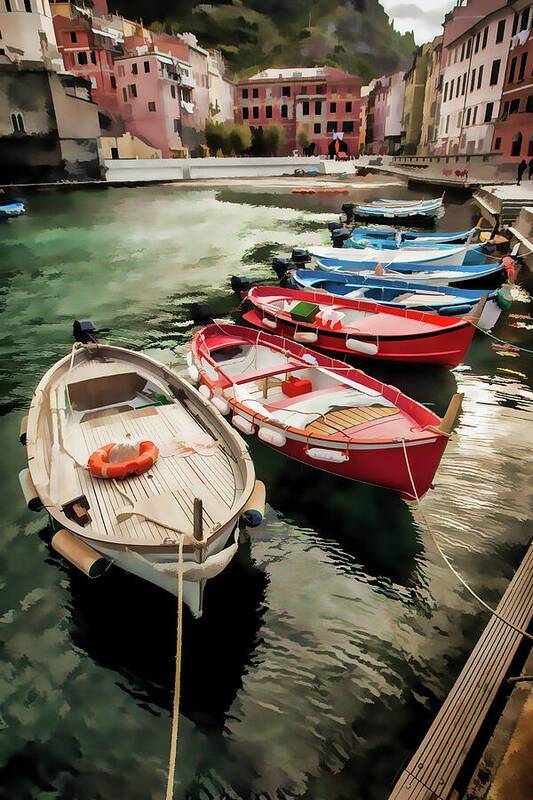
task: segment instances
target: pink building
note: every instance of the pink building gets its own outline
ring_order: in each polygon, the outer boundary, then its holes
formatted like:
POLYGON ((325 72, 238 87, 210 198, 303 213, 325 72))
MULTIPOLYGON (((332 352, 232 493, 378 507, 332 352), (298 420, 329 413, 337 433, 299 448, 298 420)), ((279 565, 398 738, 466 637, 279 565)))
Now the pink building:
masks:
POLYGON ((290 153, 299 146, 299 141, 305 135, 309 143, 315 143, 317 152, 326 154, 334 133, 340 133, 351 154, 356 155, 359 151, 359 130, 362 80, 358 77, 331 67, 315 67, 311 68, 268 69, 238 83, 236 87, 237 120, 253 127, 265 127, 274 123, 281 125, 285 131, 285 150, 290 153))
POLYGON ((445 18, 441 70, 441 102, 440 119, 435 152, 442 154, 459 154, 490 153, 492 144, 494 125, 499 116, 500 104, 512 31, 514 12, 505 0, 470 0, 464 6, 458 7, 445 18))
POLYGON ((404 72, 400 71, 391 75, 383 76, 376 80, 368 98, 367 109, 366 152, 373 154, 394 154, 401 143, 403 108, 405 91, 404 72))
POLYGON ((190 65, 172 56, 156 52, 139 52, 134 55, 130 55, 119 58, 115 61, 115 70, 119 111, 128 131, 154 147, 160 149, 163 157, 174 157, 183 147, 193 123, 194 105, 192 98, 192 91, 194 87, 190 65))

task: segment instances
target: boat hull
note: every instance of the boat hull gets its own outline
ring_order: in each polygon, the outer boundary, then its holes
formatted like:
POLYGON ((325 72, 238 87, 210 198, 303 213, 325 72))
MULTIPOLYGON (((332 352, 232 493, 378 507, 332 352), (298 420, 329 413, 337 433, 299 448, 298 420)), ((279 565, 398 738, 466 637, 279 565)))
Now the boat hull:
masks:
POLYGON ((377 347, 377 353, 354 352, 347 344, 347 331, 326 330, 312 325, 297 324, 276 316, 276 330, 263 324, 263 315, 254 308, 243 314, 243 318, 252 326, 266 330, 292 340, 296 331, 313 331, 318 337, 313 346, 327 351, 382 361, 405 363, 442 365, 452 368, 461 363, 474 335, 475 328, 467 322, 448 331, 445 329, 411 336, 373 336, 356 333, 350 334, 358 340, 377 347))

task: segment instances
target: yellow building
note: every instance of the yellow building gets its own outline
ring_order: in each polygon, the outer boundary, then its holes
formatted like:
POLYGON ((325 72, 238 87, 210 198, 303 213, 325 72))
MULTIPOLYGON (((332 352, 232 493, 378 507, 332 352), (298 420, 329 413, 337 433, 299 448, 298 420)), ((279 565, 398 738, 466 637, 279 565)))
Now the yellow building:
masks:
POLYGON ((441 70, 442 35, 438 35, 430 44, 429 48, 427 66, 427 79, 424 99, 420 139, 418 151, 420 155, 428 155, 433 153, 439 121, 441 70))
POLYGON ((405 85, 404 106, 402 122, 402 130, 401 147, 404 154, 416 154, 420 140, 428 67, 428 62, 431 45, 426 43, 422 45, 415 51, 411 68, 406 72, 404 77, 405 85))

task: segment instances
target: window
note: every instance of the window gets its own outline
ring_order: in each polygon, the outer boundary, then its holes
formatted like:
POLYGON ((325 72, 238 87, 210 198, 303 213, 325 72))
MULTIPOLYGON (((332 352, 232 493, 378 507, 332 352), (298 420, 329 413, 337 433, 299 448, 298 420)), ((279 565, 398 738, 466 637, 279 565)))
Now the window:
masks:
POLYGON ((454 84, 454 79, 452 79, 450 85, 450 100, 453 96, 454 84))
POLYGON ((485 115, 484 122, 490 122, 492 119, 494 102, 488 102, 486 106, 485 111, 485 115))
POLYGON ((248 90, 247 88, 243 88, 242 91, 242 98, 244 99, 248 99, 248 90))
POLYGON ((525 109, 527 113, 532 113, 533 111, 533 95, 529 95, 526 102, 526 109, 525 109))
POLYGON ((463 112, 462 110, 458 112, 457 121, 457 127, 461 129, 462 125, 463 112))
POLYGON ((252 113, 253 119, 258 119, 259 117, 259 108, 258 106, 254 106, 252 109, 252 113))
POLYGON ((515 75, 517 61, 517 57, 513 57, 511 61, 510 66, 508 78, 508 83, 513 83, 515 75))
POLYGON ((342 126, 342 128, 343 132, 349 133, 353 132, 354 128, 354 122, 350 120, 348 121, 343 121, 342 126))
POLYGON ((304 101, 302 105, 302 111, 303 115, 309 115, 309 105, 310 105, 308 101, 304 101))
POLYGON ((470 58, 472 45, 472 39, 469 39, 467 43, 466 50, 466 57, 467 59, 470 58))
POLYGON ((471 114, 471 110, 470 107, 467 111, 465 125, 468 126, 470 125, 471 114))
POLYGON ((461 79, 459 76, 457 79, 456 89, 456 93, 455 95, 456 99, 458 97, 460 93, 461 83, 461 79))
POLYGON ((136 62, 133 62, 131 66, 131 72, 133 75, 137 75, 138 73, 138 66, 136 62))
POLYGON ((270 105, 265 106, 266 118, 272 118, 272 106, 270 105))
POLYGON ((444 86, 444 93, 443 102, 445 102, 447 101, 448 87, 448 82, 446 82, 446 84, 444 86))
POLYGON ((512 142, 511 149, 511 156, 519 156, 521 153, 522 144, 523 136, 521 132, 518 132, 515 136, 512 142))
POLYGON ((11 120, 14 133, 19 133, 25 132, 24 121, 21 113, 11 113, 11 120))
POLYGON ((485 49, 487 44, 488 34, 488 25, 483 31, 482 45, 482 49, 485 49))
POLYGON ((259 96, 259 89, 257 88, 253 88, 252 91, 252 97, 254 98, 258 98, 259 96))
POLYGON ((346 113, 351 113, 352 111, 352 101, 348 101, 347 103, 346 101, 346 105, 345 109, 346 113))
POLYGON ((302 86, 301 89, 300 94, 305 95, 307 95, 308 91, 308 87, 306 86, 302 86))
POLYGON ((174 100, 176 97, 176 88, 174 84, 171 84, 170 88, 171 96, 174 100))
POLYGON ((518 98, 514 98, 510 103, 509 110, 509 114, 519 113, 520 102, 520 99, 518 98))
POLYGON ((156 110, 156 103, 153 101, 149 101, 148 104, 148 111, 151 112, 155 112, 156 110))
POLYGON ((337 121, 328 121, 327 124, 327 132, 337 132, 338 126, 338 125, 337 121))
POLYGON ((322 95, 326 94, 326 87, 323 85, 317 85, 316 88, 316 94, 318 95, 322 95))
POLYGON ((321 124, 319 123, 315 123, 314 126, 314 133, 316 134, 320 134, 321 132, 321 124))
POLYGON ((322 113, 322 102, 320 101, 315 101, 314 106, 315 111, 315 115, 321 115, 322 113))
POLYGON ((466 71, 463 75, 461 93, 461 95, 465 95, 466 87, 467 75, 466 71))
POLYGON ((495 150, 498 151, 500 150, 501 144, 501 137, 497 137, 495 140, 495 150))
POLYGON ((118 76, 120 77, 124 77, 125 72, 124 70, 124 66, 122 65, 121 64, 118 68, 118 76))
POLYGON ((461 50, 461 54, 460 59, 461 63, 464 59, 465 53, 465 43, 463 42, 461 50))
POLYGON ((529 14, 529 8, 526 8, 522 13, 521 17, 520 26, 520 31, 526 30, 528 28, 529 14))
POLYGON ((445 132, 446 134, 449 132, 450 116, 449 114, 446 118, 445 132))
POLYGON ((336 102, 331 102, 330 105, 330 113, 336 113, 336 102))
POLYGON ((282 87, 282 96, 286 97, 290 97, 291 95, 291 87, 289 86, 286 86, 282 87))
POLYGON ((478 75, 477 89, 479 90, 481 88, 483 75, 483 70, 484 68, 482 64, 479 68, 478 75))
POLYGON ((6 8, 7 12, 11 12, 12 10, 10 0, 5 0, 6 8))
POLYGON ((474 53, 477 54, 479 50, 480 40, 480 32, 478 32, 476 36, 475 41, 474 53))
POLYGON ((501 61, 502 60, 498 59, 492 62, 490 81, 490 86, 496 85, 498 82, 500 67, 501 61))
POLYGON ((503 41, 505 33, 505 29, 506 23, 505 19, 498 21, 498 24, 496 34, 496 43, 499 43, 503 41))
POLYGON ((150 71, 150 62, 148 61, 144 61, 144 71, 145 73, 149 73, 150 71))
POLYGON ((70 34, 70 41, 73 43, 77 43, 77 34, 75 31, 71 31, 70 34))
POLYGON ((97 62, 96 55, 95 51, 91 51, 90 54, 90 59, 92 64, 96 65, 97 62))
POLYGON ((112 89, 116 89, 116 79, 114 75, 111 75, 110 78, 110 84, 112 89))
POLYGON ((88 63, 87 54, 86 52, 78 52, 78 63, 81 65, 85 65, 88 63))
POLYGON ((174 118, 173 123, 174 132, 178 132, 179 130, 179 120, 174 118))
POLYGON ((506 120, 508 115, 509 109, 509 101, 505 101, 504 103, 503 110, 501 116, 501 120, 506 120))
POLYGON ((458 59, 459 51, 459 49, 457 48, 455 48, 454 55, 454 63, 456 63, 458 59))
POLYGON ((26 12, 31 13, 32 13, 31 0, 24 0, 24 5, 26 12))
POLYGON ((247 107, 243 107, 242 112, 242 116, 245 120, 249 119, 249 110, 247 107))
POLYGON ((127 102, 128 97, 127 96, 127 91, 125 87, 122 89, 124 102, 127 102))
POLYGON ((476 74, 476 70, 475 68, 472 72, 471 76, 470 89, 470 93, 474 92, 476 74))
POLYGON ((517 32, 519 19, 519 14, 515 13, 513 21, 512 34, 513 38, 517 32))
POLYGON ((132 84, 128 86, 128 91, 129 97, 137 97, 137 89, 135 84, 132 84))
POLYGON ((473 117, 472 121, 472 125, 475 125, 476 123, 478 107, 476 106, 474 109, 473 117))
POLYGON ((519 71, 518 76, 518 80, 519 82, 523 80, 524 78, 527 60, 528 55, 527 51, 526 51, 522 53, 519 71))

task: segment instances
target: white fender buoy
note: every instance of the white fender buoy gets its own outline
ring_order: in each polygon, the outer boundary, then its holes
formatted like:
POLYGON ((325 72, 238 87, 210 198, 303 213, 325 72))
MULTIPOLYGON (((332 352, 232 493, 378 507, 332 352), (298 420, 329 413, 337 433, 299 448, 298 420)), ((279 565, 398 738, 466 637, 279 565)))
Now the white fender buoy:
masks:
POLYGON ((203 384, 199 387, 198 391, 204 398, 209 399, 211 398, 211 392, 209 388, 209 387, 204 384, 203 384))
POLYGON ((357 339, 347 337, 346 341, 346 345, 349 350, 365 353, 371 355, 377 355, 379 347, 375 344, 361 341, 357 339))
POLYGON ((243 432, 250 434, 254 433, 255 429, 254 424, 244 417, 238 414, 233 414, 232 421, 233 425, 243 432))
POLYGON ((276 447, 281 447, 285 446, 286 442, 286 437, 284 433, 280 431, 264 426, 259 428, 258 434, 258 438, 266 443, 270 444, 276 447))
POLYGON ((193 364, 192 364, 188 366, 187 371, 191 380, 195 383, 197 383, 199 379, 199 371, 195 365, 193 364))
POLYGON ((19 471, 19 481, 28 509, 32 511, 38 512, 43 509, 43 505, 39 497, 35 486, 33 482, 28 468, 19 471))
POLYGON ((25 415, 21 421, 19 433, 19 441, 22 445, 26 445, 27 438, 28 416, 29 415, 25 415))
POLYGON ((314 332, 310 331, 311 332, 297 331, 294 334, 293 339, 294 341, 308 344, 316 342, 319 336, 314 332))
POLYGON ((278 326, 276 320, 263 316, 262 321, 263 324, 272 329, 274 329, 278 326))
POLYGON ((96 578, 101 576, 110 566, 110 562, 80 538, 66 529, 61 529, 51 538, 51 546, 61 555, 73 565, 90 578, 96 578))
POLYGON ((241 518, 249 527, 257 527, 263 521, 265 509, 266 497, 266 490, 265 485, 262 481, 256 480, 254 486, 251 496, 243 508, 241 518))
POLYGON ((230 407, 228 403, 224 398, 214 395, 213 396, 210 401, 213 405, 221 414, 226 415, 230 412, 230 407))
POLYGON ((314 447, 307 449, 307 454, 310 458, 321 461, 325 461, 335 463, 341 463, 350 459, 348 455, 345 451, 314 447))

